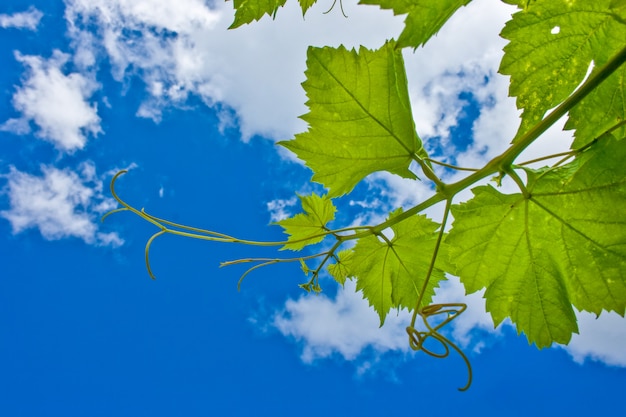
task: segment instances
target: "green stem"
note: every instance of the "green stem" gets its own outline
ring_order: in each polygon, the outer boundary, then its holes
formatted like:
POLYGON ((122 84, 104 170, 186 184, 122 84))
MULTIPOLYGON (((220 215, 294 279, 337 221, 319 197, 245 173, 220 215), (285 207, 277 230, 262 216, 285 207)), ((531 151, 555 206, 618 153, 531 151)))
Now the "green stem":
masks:
POLYGON ((547 160, 555 158, 560 157, 566 156, 568 158, 572 156, 578 152, 577 150, 570 150, 572 151, 563 152, 545 156, 526 161, 516 164, 516 165, 520 167, 547 160))
MULTIPOLYGON (((425 201, 374 227, 373 232, 381 231, 398 223, 405 220, 437 203, 452 197, 479 181, 489 176, 503 171, 512 165, 515 159, 530 145, 569 111, 597 87, 626 61, 626 47, 624 47, 601 68, 593 74, 573 93, 547 116, 515 141, 505 152, 489 161, 483 168, 455 183, 445 185, 442 189, 438 189, 434 195, 425 201)), ((365 235, 357 233, 350 238, 357 239, 365 235)))
POLYGON ((480 170, 476 168, 469 168, 461 167, 450 164, 449 164, 436 160, 430 158, 426 158, 425 160, 432 163, 452 169, 459 171, 465 171, 476 172, 480 170))
POLYGON ((429 267, 418 297, 414 311, 412 319, 411 326, 415 326, 415 320, 423 300, 424 295, 427 289, 428 284, 436 263, 436 262, 444 233, 445 226, 447 221, 450 209, 451 203, 451 199, 446 200, 446 205, 439 232, 429 267))
POLYGON ((523 181, 519 176, 515 170, 511 168, 508 168, 506 172, 514 181, 517 185, 524 196, 527 200, 530 196, 530 194, 525 185, 523 181))

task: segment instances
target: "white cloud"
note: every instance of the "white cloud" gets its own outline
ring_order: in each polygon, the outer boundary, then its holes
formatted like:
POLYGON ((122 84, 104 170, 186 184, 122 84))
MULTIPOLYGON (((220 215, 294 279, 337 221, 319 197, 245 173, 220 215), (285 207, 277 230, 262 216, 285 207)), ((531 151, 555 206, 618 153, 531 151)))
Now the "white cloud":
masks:
POLYGON ((361 43, 375 48, 401 30, 401 18, 369 6, 357 6, 352 2, 343 2, 349 18, 345 20, 338 8, 327 15, 322 15, 325 5, 315 5, 303 20, 298 2, 290 1, 279 10, 275 22, 267 17, 258 22, 232 30, 225 30, 233 21, 232 2, 216 2, 209 8, 204 0, 98 0, 89 2, 66 0, 66 14, 80 61, 90 65, 94 62, 94 56, 103 51, 113 65, 114 76, 119 80, 136 75, 145 80, 148 97, 137 114, 157 120, 164 106, 183 104, 190 94, 198 95, 209 107, 220 101, 236 111, 243 138, 247 139, 258 133, 276 139, 285 139, 304 129, 304 123, 296 118, 305 112, 305 96, 300 84, 304 78, 307 45, 339 45, 357 46, 361 43), (83 30, 84 22, 98 25, 97 35, 83 30))
POLYGON ((46 240, 56 240, 69 237, 79 238, 89 244, 119 247, 124 241, 114 232, 101 232, 97 224, 99 216, 117 206, 113 199, 105 197, 102 192, 102 180, 96 176, 95 167, 90 163, 82 163, 77 173, 68 169, 61 170, 50 166, 42 166, 42 176, 36 176, 11 168, 10 172, 4 176, 7 180, 7 184, 3 192, 9 196, 10 208, 0 212, 0 216, 8 220, 11 224, 14 235, 32 228, 37 228, 46 240))
POLYGON ((293 208, 296 204, 297 200, 295 196, 288 199, 276 199, 269 201, 266 205, 268 211, 270 215, 270 222, 277 222, 287 218, 291 215, 289 208, 293 208))
POLYGON ((12 28, 32 30, 36 30, 41 18, 43 17, 43 13, 37 9, 31 6, 27 11, 15 13, 10 15, 6 14, 0 14, 0 27, 5 28, 12 28))
MULTIPOLYGON (((335 298, 331 299, 323 295, 305 295, 296 300, 287 300, 284 310, 274 316, 273 325, 285 336, 293 338, 302 344, 302 360, 306 363, 338 354, 348 361, 354 361, 369 347, 378 356, 391 351, 406 353, 411 352, 406 331, 412 316, 405 310, 388 314, 383 327, 379 327, 379 318, 377 314, 362 297, 362 292, 355 292, 355 282, 348 280, 343 288, 339 288, 335 298)), ((465 298, 463 287, 455 277, 449 282, 444 283, 437 293, 433 303, 455 303, 462 302, 468 304, 468 309, 447 325, 445 332, 451 331, 452 338, 463 347, 478 351, 484 346, 486 334, 499 334, 499 328, 495 330, 492 319, 485 311, 485 304, 481 294, 474 294, 465 298), (474 336, 481 336, 479 340, 474 336)))
POLYGON ((578 312, 577 314, 579 329, 579 334, 573 336, 571 342, 566 346, 560 346, 564 349, 571 355, 576 362, 582 363, 587 359, 598 361, 606 364, 615 366, 626 367, 626 328, 626 324, 624 318, 613 312, 610 313, 604 312, 597 318, 594 314, 583 312, 578 312))
POLYGON ((274 325, 281 333, 302 343, 303 349, 301 357, 304 362, 310 363, 317 359, 329 357, 337 353, 347 360, 354 360, 368 347, 372 347, 378 354, 392 350, 409 351, 408 338, 405 328, 410 321, 410 315, 405 311, 396 314, 389 314, 383 327, 379 327, 379 317, 363 298, 360 292, 355 292, 355 283, 347 280, 344 288, 339 288, 335 300, 322 295, 305 295, 296 300, 288 300, 285 305, 285 309, 274 317, 274 325))
POLYGON ((26 66, 26 77, 13 96, 13 106, 21 113, 21 117, 9 120, 0 125, 0 129, 22 135, 30 132, 30 123, 33 122, 38 128, 35 135, 53 143, 59 150, 69 152, 83 148, 89 135, 96 135, 101 132, 100 122, 95 105, 90 105, 87 101, 98 86, 87 77, 78 73, 64 74, 62 70, 70 56, 55 50, 50 60, 35 56, 27 56, 16 53, 16 59, 26 66))

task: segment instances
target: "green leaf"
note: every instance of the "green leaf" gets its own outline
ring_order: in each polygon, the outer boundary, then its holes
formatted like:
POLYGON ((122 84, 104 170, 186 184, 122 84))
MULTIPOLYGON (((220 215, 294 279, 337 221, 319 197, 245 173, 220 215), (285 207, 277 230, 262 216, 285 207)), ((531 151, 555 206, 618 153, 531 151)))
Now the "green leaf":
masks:
POLYGON ((516 5, 519 9, 527 9, 530 5, 536 1, 537 0, 502 0, 504 3, 512 5, 516 5))
POLYGON ((336 209, 331 200, 326 196, 321 197, 315 194, 308 196, 299 196, 304 213, 300 213, 290 218, 279 221, 276 223, 284 228, 284 232, 289 235, 288 242, 280 250, 300 250, 306 246, 321 242, 327 234, 326 224, 334 219, 336 209))
POLYGON ((455 220, 446 242, 449 246, 450 259, 456 266, 457 272, 469 293, 486 287, 486 305, 497 325, 509 316, 519 331, 526 334, 529 341, 541 348, 554 342, 567 343, 577 328, 573 307, 599 314, 603 309, 615 311, 623 316, 626 305, 626 172, 623 162, 626 158, 626 145, 612 138, 606 138, 595 144, 571 163, 555 169, 528 170, 528 197, 521 194, 503 195, 490 186, 475 187, 473 199, 452 209, 455 220))
MULTIPOLYGON (((626 28, 623 17, 623 8, 609 0, 590 1, 586 0, 536 0, 526 10, 515 13, 500 35, 511 42, 504 48, 505 53, 500 68, 500 73, 511 76, 510 95, 517 98, 517 107, 523 110, 522 122, 518 134, 524 133, 542 119, 546 111, 560 104, 583 80, 592 61, 598 68, 624 46, 626 38, 626 28)), ((594 109, 599 112, 604 110, 594 109)))
MULTIPOLYGON (((614 126, 626 119, 626 65, 619 69, 595 89, 575 107, 570 111, 568 120, 564 129, 575 129, 575 139, 572 145, 574 149, 582 147, 601 135, 614 126)), ((612 132, 619 137, 626 137, 626 128, 622 127, 612 132)))
MULTIPOLYGON (((347 277, 356 277, 358 290, 363 290, 363 295, 378 314, 382 325, 388 312, 393 308, 400 308, 414 309, 427 274, 437 239, 439 225, 422 215, 414 216, 391 227, 393 234, 392 239, 385 239, 373 235, 359 239, 353 250, 343 253, 338 263, 342 269, 334 269, 330 272, 339 282, 347 277), (343 277, 339 277, 339 271, 343 277)), ((424 305, 429 303, 440 280, 444 279, 443 272, 437 268, 432 272, 423 300, 424 305)), ((390 219, 403 211, 398 210, 390 215, 390 219)))
POLYGON ((393 42, 388 42, 381 49, 374 51, 361 47, 358 52, 341 47, 309 48, 307 62, 306 80, 303 85, 309 99, 307 103, 310 111, 301 118, 310 124, 308 131, 297 135, 294 140, 279 143, 293 152, 314 171, 313 180, 329 187, 329 196, 334 197, 350 192, 359 181, 373 172, 385 170, 403 177, 415 179, 415 174, 409 170, 410 161, 427 156, 416 133, 408 93, 406 76, 401 51, 396 49, 393 42))
POLYGON ((302 10, 303 16, 305 15, 307 11, 312 5, 316 3, 317 0, 299 0, 300 5, 302 10))
POLYGON ((408 14, 405 20, 405 27, 397 42, 397 47, 401 48, 406 47, 411 47, 416 48, 426 43, 431 37, 437 33, 454 13, 462 6, 469 4, 471 0, 361 0, 358 4, 373 5, 378 5, 383 9, 392 9, 395 15, 408 14))
POLYGON ((329 273, 339 284, 343 286, 347 278, 350 278, 350 271, 348 267, 350 263, 354 253, 352 250, 343 250, 337 254, 335 258, 336 262, 328 265, 327 269, 329 273))
POLYGON ((234 0, 233 4, 236 11, 234 21, 228 29, 233 29, 253 21, 258 21, 266 14, 270 15, 274 17, 279 7, 283 7, 287 0, 234 0))

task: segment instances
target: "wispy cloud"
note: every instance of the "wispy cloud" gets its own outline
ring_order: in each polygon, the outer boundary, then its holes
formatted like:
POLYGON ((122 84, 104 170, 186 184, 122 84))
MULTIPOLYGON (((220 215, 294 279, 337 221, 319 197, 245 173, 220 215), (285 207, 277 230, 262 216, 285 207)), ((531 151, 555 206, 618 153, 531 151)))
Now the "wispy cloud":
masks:
POLYGON ((604 312, 598 317, 590 313, 582 312, 577 313, 579 329, 579 334, 573 336, 571 342, 566 346, 562 346, 573 358, 577 363, 582 363, 587 359, 598 361, 613 366, 626 367, 626 333, 626 327, 624 318, 613 312, 604 312))
POLYGON ((43 13, 37 9, 31 6, 27 11, 10 14, 0 14, 0 27, 5 28, 13 28, 31 30, 33 31, 37 29, 38 24, 43 16, 43 13))
POLYGON ((101 132, 100 121, 96 106, 90 104, 88 100, 97 88, 97 84, 84 75, 77 73, 63 74, 63 68, 70 56, 57 50, 47 59, 37 56, 27 56, 16 52, 15 56, 26 68, 26 75, 21 85, 13 95, 13 107, 22 114, 19 118, 11 119, 0 125, 0 130, 8 131, 21 135, 31 132, 31 123, 37 125, 36 136, 51 142, 58 150, 70 152, 83 148, 89 135, 94 136, 101 132))
POLYGON ((346 20, 338 9, 327 15, 322 14, 325 4, 314 5, 303 20, 298 2, 288 2, 273 21, 268 16, 259 22, 230 31, 225 29, 232 23, 234 14, 232 2, 207 2, 200 0, 137 0, 133 2, 117 0, 97 0, 88 2, 73 0, 66 0, 66 15, 78 54, 86 62, 92 62, 102 53, 112 63, 114 76, 119 80, 129 77, 139 77, 146 83, 147 98, 137 113, 141 116, 158 120, 164 107, 183 105, 190 95, 201 98, 209 107, 219 102, 235 110, 238 124, 244 141, 257 134, 274 139, 287 139, 305 127, 298 116, 306 112, 304 92, 299 86, 303 79, 307 46, 312 45, 340 45, 377 47, 400 31, 402 18, 393 16, 391 12, 381 12, 375 7, 357 6, 354 1, 344 1, 344 9, 348 10, 350 18, 346 20), (94 23, 98 28, 95 35, 92 30, 94 23))
POLYGON ((37 229, 46 240, 56 240, 69 237, 76 237, 90 244, 116 247, 123 244, 123 240, 114 232, 101 232, 97 223, 100 215, 116 207, 115 201, 103 195, 102 188, 102 181, 96 174, 94 165, 90 163, 82 163, 77 172, 46 166, 42 166, 42 175, 38 176, 12 169, 3 177, 8 181, 3 191, 9 197, 10 209, 0 211, 0 215, 11 223, 13 233, 18 234, 30 228, 37 229))

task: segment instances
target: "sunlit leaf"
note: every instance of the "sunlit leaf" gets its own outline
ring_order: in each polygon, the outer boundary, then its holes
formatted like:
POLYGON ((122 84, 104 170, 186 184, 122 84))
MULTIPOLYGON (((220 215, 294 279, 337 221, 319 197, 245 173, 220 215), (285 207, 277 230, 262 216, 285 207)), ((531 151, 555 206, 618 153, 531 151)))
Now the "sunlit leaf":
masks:
POLYGON ((474 292, 486 287, 486 304, 497 325, 509 316, 520 331, 539 347, 549 346, 552 342, 567 343, 577 328, 573 307, 598 314, 604 309, 624 314, 626 306, 626 167, 626 146, 611 137, 598 142, 573 162, 557 169, 528 170, 528 198, 521 194, 505 195, 488 186, 474 188, 474 199, 451 208, 455 221, 446 242, 449 246, 450 256, 468 292, 474 292))
POLYGON ((305 15, 307 11, 312 5, 316 3, 317 0, 299 0, 300 5, 302 10, 302 14, 305 15))
MULTIPOLYGON (((517 98, 517 107, 523 110, 522 124, 518 133, 523 133, 542 119, 546 111, 560 104, 583 80, 592 61, 598 68, 626 44, 626 26, 624 22, 624 8, 610 0, 589 1, 585 0, 552 0, 532 2, 526 10, 515 13, 500 35, 511 42, 504 48, 505 54, 500 65, 500 72, 511 76, 510 95, 517 98)), ((600 102, 615 93, 615 86, 600 94, 599 99, 590 102, 602 105, 592 111, 602 113, 605 106, 611 107, 616 102, 600 102)), ((575 127, 574 121, 569 127, 575 127)))
MULTIPOLYGON (((348 277, 356 277, 358 290, 363 290, 363 295, 378 314, 382 325, 388 312, 393 308, 405 308, 412 310, 415 306, 425 281, 437 239, 439 225, 422 215, 414 216, 391 227, 393 237, 386 239, 372 235, 358 240, 356 246, 349 252, 344 253, 340 259, 341 270, 336 269, 331 273, 339 281, 348 277), (339 271, 344 274, 343 278, 338 278, 339 271)), ((423 299, 424 306, 429 303, 440 280, 444 278, 442 270, 436 268, 430 278, 423 299)), ((401 212, 400 210, 390 215, 393 217, 401 212)))
POLYGON ((282 249, 299 250, 309 245, 321 242, 327 234, 326 224, 334 219, 336 209, 329 197, 313 194, 309 196, 299 196, 304 213, 299 213, 292 217, 276 222, 284 228, 285 233, 289 235, 288 243, 284 245, 282 249))
MULTIPOLYGON (((568 121, 565 126, 566 129, 575 129, 575 138, 572 148, 580 148, 598 137, 619 123, 626 119, 626 67, 622 67, 590 93, 585 99, 570 111, 568 121)), ((613 132, 618 137, 624 137, 626 133, 626 127, 621 127, 613 132)))
POLYGON ((378 50, 372 51, 362 47, 357 51, 344 48, 309 48, 307 62, 306 80, 303 85, 309 99, 307 103, 310 111, 301 118, 309 124, 309 131, 296 135, 296 139, 279 143, 294 152, 314 171, 313 180, 329 187, 329 195, 333 197, 348 193, 362 179, 375 171, 388 171, 406 178, 417 178, 408 166, 415 159, 427 156, 417 135, 412 115, 402 54, 391 41, 378 50))
POLYGON ((469 4, 471 0, 360 0, 359 4, 378 5, 383 9, 392 9, 395 15, 399 15, 408 14, 405 20, 405 27, 398 39, 397 44, 398 47, 417 47, 425 44, 431 37, 435 35, 454 13, 461 7, 469 4))

